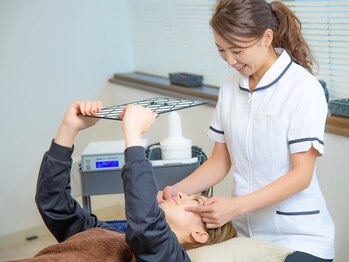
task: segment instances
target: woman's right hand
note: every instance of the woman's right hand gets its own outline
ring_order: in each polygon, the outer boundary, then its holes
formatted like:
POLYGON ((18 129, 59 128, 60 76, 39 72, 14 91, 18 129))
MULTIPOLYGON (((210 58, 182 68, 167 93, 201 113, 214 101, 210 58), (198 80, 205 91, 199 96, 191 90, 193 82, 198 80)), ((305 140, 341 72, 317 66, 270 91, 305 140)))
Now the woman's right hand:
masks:
POLYGON ((166 186, 163 190, 158 192, 157 199, 157 200, 159 204, 163 202, 164 200, 172 198, 172 197, 177 195, 178 191, 174 186, 166 186))

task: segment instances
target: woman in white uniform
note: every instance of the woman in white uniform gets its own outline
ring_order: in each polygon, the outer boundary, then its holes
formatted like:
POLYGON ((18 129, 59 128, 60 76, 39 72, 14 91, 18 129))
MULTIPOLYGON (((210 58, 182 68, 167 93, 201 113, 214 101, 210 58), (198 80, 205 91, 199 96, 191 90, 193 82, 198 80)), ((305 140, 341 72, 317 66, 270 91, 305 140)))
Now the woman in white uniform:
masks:
POLYGON ((324 139, 324 130, 327 113, 327 104, 322 87, 312 74, 312 60, 310 51, 300 31, 300 23, 292 11, 279 1, 270 4, 263 0, 220 0, 210 23, 213 29, 216 44, 221 57, 236 70, 226 78, 221 86, 218 101, 208 135, 215 143, 213 151, 209 159, 187 178, 159 193, 159 200, 168 198, 180 191, 190 194, 202 191, 216 184, 224 178, 231 168, 234 177, 235 185, 232 198, 212 197, 203 206, 187 210, 200 213, 208 228, 218 227, 232 219, 239 235, 267 240, 298 251, 288 257, 285 261, 331 261, 334 257, 334 225, 328 211, 318 184, 315 165, 316 157, 323 155, 324 139))

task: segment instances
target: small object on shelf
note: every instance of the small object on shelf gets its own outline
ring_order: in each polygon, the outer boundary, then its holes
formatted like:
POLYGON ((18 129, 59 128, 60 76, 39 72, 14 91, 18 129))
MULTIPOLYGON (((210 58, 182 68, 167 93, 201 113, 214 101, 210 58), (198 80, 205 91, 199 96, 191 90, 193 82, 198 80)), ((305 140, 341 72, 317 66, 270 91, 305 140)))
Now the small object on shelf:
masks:
POLYGON ((329 91, 328 91, 326 82, 323 80, 319 80, 319 81, 323 88, 327 103, 329 102, 329 91))
POLYGON ((169 73, 169 75, 170 83, 173 85, 179 85, 189 87, 195 87, 202 86, 203 84, 203 76, 201 75, 191 74, 189 73, 180 72, 176 73, 169 73))
POLYGON ((329 107, 331 115, 337 115, 342 116, 349 117, 349 98, 343 98, 345 99, 340 99, 329 101, 329 107))

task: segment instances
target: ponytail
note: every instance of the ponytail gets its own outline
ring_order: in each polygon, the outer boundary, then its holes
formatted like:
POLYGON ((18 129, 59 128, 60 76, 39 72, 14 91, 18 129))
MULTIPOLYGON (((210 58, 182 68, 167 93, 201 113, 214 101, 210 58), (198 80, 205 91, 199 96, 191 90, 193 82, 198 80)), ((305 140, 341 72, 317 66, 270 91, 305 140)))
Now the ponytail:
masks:
POLYGON ((301 23, 294 13, 286 6, 280 2, 272 2, 271 5, 272 12, 276 17, 278 22, 278 26, 273 28, 274 33, 273 46, 276 47, 280 47, 284 48, 295 62, 301 65, 313 74, 312 66, 313 64, 313 60, 310 49, 308 45, 302 35, 301 30, 301 23))

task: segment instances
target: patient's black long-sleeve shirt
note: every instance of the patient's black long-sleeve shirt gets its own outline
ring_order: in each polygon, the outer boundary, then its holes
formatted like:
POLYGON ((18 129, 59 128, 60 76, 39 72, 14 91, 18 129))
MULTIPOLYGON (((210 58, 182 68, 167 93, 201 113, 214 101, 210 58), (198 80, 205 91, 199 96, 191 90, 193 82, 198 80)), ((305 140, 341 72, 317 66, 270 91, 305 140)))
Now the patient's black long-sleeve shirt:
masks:
MULTIPOLYGON (((144 147, 136 146, 125 149, 125 164, 122 170, 122 176, 124 185, 127 225, 126 240, 136 256, 137 261, 166 261, 170 262, 191 261, 175 235, 171 230, 165 219, 164 213, 159 207, 156 198, 158 189, 151 164, 146 157, 144 147)), ((47 227, 59 242, 63 241, 77 233, 93 227, 98 227, 109 230, 119 231, 104 221, 99 221, 97 217, 83 209, 79 204, 71 195, 70 176, 73 148, 64 147, 52 142, 50 149, 45 153, 40 168, 35 199, 40 213, 47 227)))
POLYGON ((107 223, 98 220, 98 219, 95 215, 88 212, 80 206, 78 202, 71 196, 70 175, 72 163, 72 158, 73 148, 65 147, 52 142, 49 151, 44 154, 39 173, 37 184, 35 200, 40 213, 47 227, 57 240, 59 242, 61 242, 73 235, 80 232, 93 227, 98 227, 114 231, 118 231, 107 223))

